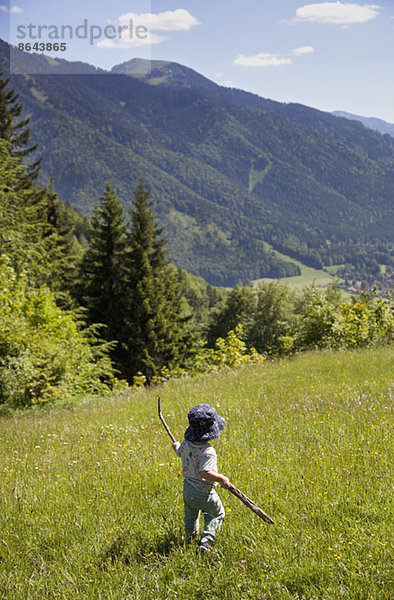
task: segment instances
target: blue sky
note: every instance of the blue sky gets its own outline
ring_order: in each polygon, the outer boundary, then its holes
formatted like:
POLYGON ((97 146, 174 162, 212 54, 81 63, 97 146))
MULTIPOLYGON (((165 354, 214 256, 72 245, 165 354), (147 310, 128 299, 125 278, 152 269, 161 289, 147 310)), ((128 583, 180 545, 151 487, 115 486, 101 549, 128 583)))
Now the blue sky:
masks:
MULTIPOLYGON (((102 36, 91 45, 87 39, 67 39, 67 52, 60 55, 69 60, 82 60, 106 69, 136 56, 174 61, 187 65, 218 83, 251 91, 262 96, 285 102, 298 102, 326 110, 344 110, 361 115, 379 117, 394 123, 394 0, 344 1, 309 2, 304 0, 151 0, 66 0, 11 0, 0 0, 0 36, 8 40, 7 23, 11 22, 11 39, 13 43, 30 41, 27 36, 24 40, 16 39, 17 25, 71 25, 75 28, 87 19, 88 25, 104 30, 105 26, 118 27, 133 20, 134 38, 130 40, 130 29, 120 38, 102 36), (137 26, 146 28, 138 39, 134 32, 137 26)), ((42 41, 48 41, 43 33, 42 41)))

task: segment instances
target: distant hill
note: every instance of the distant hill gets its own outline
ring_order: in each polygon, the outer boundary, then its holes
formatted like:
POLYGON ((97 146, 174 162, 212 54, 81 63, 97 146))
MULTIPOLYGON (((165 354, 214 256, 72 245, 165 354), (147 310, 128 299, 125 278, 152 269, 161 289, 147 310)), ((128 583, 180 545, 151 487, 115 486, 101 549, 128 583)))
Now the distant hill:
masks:
MULTIPOLYGON (((365 128, 362 124, 300 105, 274 102, 240 90, 224 88, 182 65, 159 60, 147 65, 143 60, 133 60, 114 67, 111 73, 102 72, 89 65, 76 64, 77 73, 86 68, 86 74, 73 74, 73 62, 48 60, 40 55, 18 53, 22 71, 24 61, 29 61, 29 73, 37 66, 40 75, 12 75, 12 80, 31 119, 33 140, 39 143, 44 159, 44 175, 53 177, 60 196, 88 215, 101 194, 106 180, 111 180, 126 207, 141 176, 151 189, 156 211, 166 230, 173 261, 214 284, 229 285, 263 277, 297 276, 299 269, 292 258, 319 269, 322 265, 351 263, 365 270, 378 269, 378 263, 389 264, 393 228, 394 140, 365 128)), ((0 42, 0 67, 7 69, 8 45, 0 42)))
POLYGON ((379 132, 383 134, 388 134, 394 137, 394 124, 390 123, 378 118, 369 117, 365 117, 349 113, 342 111, 335 111, 332 113, 336 116, 341 117, 352 120, 355 120, 360 122, 367 127, 371 129, 379 132))
POLYGON ((118 74, 123 74, 132 76, 152 85, 160 85, 199 89, 207 91, 215 91, 219 86, 213 82, 191 69, 180 64, 166 61, 152 60, 147 60, 136 58, 130 60, 115 66, 111 69, 111 73, 118 74))

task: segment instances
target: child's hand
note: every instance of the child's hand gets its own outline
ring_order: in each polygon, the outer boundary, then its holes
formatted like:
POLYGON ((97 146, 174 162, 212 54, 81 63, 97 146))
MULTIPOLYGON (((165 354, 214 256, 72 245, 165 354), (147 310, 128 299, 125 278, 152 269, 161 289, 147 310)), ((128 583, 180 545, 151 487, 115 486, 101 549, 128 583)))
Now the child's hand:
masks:
POLYGON ((180 446, 180 443, 181 442, 177 441, 173 443, 172 446, 172 447, 174 450, 176 452, 180 446))
POLYGON ((231 484, 229 480, 226 476, 222 476, 223 478, 220 482, 221 487, 225 489, 228 489, 231 485, 231 484))

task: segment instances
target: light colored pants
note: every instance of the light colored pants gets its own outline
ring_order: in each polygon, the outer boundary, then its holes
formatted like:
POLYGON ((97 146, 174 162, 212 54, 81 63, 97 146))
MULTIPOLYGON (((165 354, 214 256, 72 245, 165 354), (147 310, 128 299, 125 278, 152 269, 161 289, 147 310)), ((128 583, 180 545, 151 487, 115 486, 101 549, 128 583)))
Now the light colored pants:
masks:
POLYGON ((204 525, 203 536, 214 542, 216 532, 220 529, 225 515, 225 511, 221 501, 214 488, 205 490, 195 487, 185 479, 183 489, 184 511, 184 518, 186 534, 190 536, 197 535, 199 531, 199 519, 200 511, 203 511, 204 521, 204 525))

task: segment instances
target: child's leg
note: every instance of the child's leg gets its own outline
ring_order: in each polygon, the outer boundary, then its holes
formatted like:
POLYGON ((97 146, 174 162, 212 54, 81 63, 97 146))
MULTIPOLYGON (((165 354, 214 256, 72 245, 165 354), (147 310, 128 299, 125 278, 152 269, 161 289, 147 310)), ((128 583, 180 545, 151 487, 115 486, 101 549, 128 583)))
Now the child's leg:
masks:
POLYGON ((184 519, 185 529, 187 536, 194 536, 198 534, 199 528, 199 519, 200 509, 196 502, 195 495, 195 491, 193 487, 189 485, 185 482, 183 490, 184 510, 184 519))
POLYGON ((204 520, 204 527, 203 536, 213 543, 215 540, 216 531, 220 530, 225 515, 225 511, 220 498, 214 489, 208 497, 203 508, 204 520))
POLYGON ((200 511, 190 507, 185 501, 184 506, 184 520, 186 535, 192 537, 197 535, 199 530, 199 515, 200 511))

